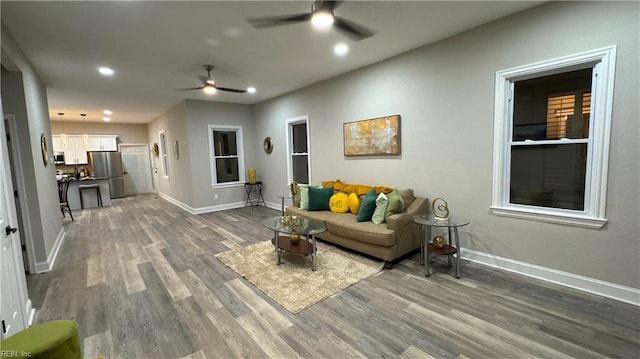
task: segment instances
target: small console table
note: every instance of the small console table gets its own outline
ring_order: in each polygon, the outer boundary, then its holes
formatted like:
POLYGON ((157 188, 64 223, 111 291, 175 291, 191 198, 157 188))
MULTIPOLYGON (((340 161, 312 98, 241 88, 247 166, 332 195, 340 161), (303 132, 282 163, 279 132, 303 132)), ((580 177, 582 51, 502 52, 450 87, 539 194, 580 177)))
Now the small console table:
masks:
POLYGON ((258 181, 254 183, 246 182, 244 186, 246 192, 245 207, 249 206, 253 209, 252 207, 261 205, 266 206, 263 198, 262 191, 262 181, 258 181))
POLYGON ((433 216, 433 213, 426 216, 418 216, 414 217, 413 221, 421 226, 421 241, 420 262, 425 265, 425 276, 430 276, 430 254, 447 255, 449 267, 450 265, 454 254, 455 254, 456 276, 459 280, 461 276, 460 267, 460 246, 459 241, 458 228, 469 224, 468 220, 458 216, 450 216, 446 219, 440 219, 433 216), (432 237, 432 227, 441 228, 447 228, 448 234, 448 243, 441 248, 437 248, 431 243, 432 237))

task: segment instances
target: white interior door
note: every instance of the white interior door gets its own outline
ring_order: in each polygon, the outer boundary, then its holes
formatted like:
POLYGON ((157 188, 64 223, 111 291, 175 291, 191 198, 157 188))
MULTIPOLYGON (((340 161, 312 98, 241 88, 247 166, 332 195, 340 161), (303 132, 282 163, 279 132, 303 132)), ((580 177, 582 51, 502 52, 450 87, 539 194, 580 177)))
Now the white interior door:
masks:
POLYGON ((149 150, 147 144, 119 144, 125 176, 127 195, 145 193, 149 193, 153 191, 153 188, 151 176, 151 168, 149 156, 149 150))
MULTIPOLYGON (((7 165, 8 161, 8 155, 5 141, 0 141, 0 249, 0 292, 2 297, 0 301, 0 319, 2 323, 1 337, 4 338, 14 334, 28 326, 28 320, 25 305, 27 298, 26 279, 22 259, 19 235, 17 229, 15 208, 13 206, 11 178, 11 174, 7 165)), ((0 138, 6 137, 4 122, 0 124, 0 138)))

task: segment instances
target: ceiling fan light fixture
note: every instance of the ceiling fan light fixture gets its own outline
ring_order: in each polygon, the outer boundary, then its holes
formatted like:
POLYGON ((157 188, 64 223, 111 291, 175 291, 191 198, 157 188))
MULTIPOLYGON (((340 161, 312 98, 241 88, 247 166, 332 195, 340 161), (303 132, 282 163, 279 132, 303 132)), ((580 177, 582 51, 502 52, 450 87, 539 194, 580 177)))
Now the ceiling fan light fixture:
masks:
POLYGON ((208 83, 203 87, 203 90, 206 94, 211 95, 216 93, 217 92, 216 88, 212 85, 208 83))
POLYGON ((331 12, 324 10, 316 11, 313 15, 311 19, 311 24, 317 29, 323 30, 328 29, 332 26, 334 21, 334 17, 331 12))
POLYGON ((253 94, 257 92, 255 91, 257 91, 255 87, 252 86, 247 88, 247 92, 253 94))

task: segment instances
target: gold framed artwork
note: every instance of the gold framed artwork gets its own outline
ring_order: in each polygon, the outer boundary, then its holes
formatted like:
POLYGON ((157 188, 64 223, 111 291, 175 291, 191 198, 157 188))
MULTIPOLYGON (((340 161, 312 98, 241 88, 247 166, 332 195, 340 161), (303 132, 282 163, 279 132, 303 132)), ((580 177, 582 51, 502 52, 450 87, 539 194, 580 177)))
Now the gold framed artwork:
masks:
POLYGON ((344 156, 348 157, 357 156, 398 156, 401 154, 400 119, 400 115, 389 116, 345 123, 343 124, 344 156))

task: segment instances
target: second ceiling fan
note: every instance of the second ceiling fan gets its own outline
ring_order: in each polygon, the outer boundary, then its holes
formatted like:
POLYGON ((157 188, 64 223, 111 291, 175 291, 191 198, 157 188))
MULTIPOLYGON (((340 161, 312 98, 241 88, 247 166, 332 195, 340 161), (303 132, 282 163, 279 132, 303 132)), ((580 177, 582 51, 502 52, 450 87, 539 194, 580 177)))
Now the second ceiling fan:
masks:
POLYGON ((357 41, 373 36, 374 32, 361 25, 355 23, 344 18, 335 15, 334 11, 343 1, 313 1, 310 13, 297 14, 280 16, 253 18, 246 19, 254 28, 263 28, 310 21, 315 25, 319 27, 329 27, 333 25, 339 30, 343 32, 357 41))
POLYGON ((207 77, 199 76, 200 80, 202 81, 202 85, 198 87, 179 89, 182 91, 199 90, 203 90, 207 94, 213 94, 219 91, 223 91, 236 93, 240 93, 253 92, 252 89, 254 88, 244 89, 238 89, 223 87, 218 86, 215 81, 211 75, 211 71, 214 69, 214 65, 204 65, 203 67, 207 72, 207 77))

